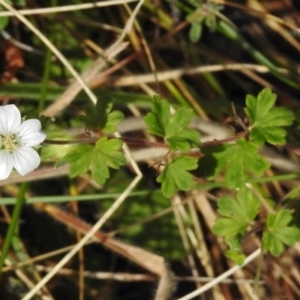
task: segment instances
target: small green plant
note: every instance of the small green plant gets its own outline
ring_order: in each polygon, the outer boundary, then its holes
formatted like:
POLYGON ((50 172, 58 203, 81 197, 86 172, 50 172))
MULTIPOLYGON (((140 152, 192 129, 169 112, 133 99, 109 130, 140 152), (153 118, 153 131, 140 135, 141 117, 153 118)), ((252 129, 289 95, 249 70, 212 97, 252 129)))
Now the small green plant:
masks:
POLYGON ((206 3, 199 3, 199 1, 189 1, 190 3, 195 9, 193 12, 188 15, 187 20, 191 25, 189 33, 189 37, 192 42, 196 42, 200 40, 203 30, 204 25, 208 27, 212 31, 216 30, 217 26, 217 16, 223 8, 222 6, 215 3, 210 2, 206 3))
POLYGON ((293 218, 291 212, 287 210, 280 210, 274 214, 268 214, 267 218, 266 227, 264 231, 263 238, 263 248, 268 251, 275 256, 279 256, 283 251, 283 244, 291 246, 300 238, 299 230, 300 229, 294 226, 289 226, 292 222, 293 218))
POLYGON ((121 166, 126 164, 126 160, 121 151, 123 141, 115 138, 104 136, 104 134, 110 134, 116 131, 116 126, 123 118, 123 114, 119 111, 112 111, 112 100, 108 97, 103 97, 103 101, 98 101, 96 105, 88 105, 85 110, 85 115, 80 118, 85 124, 87 129, 94 131, 99 133, 99 138, 94 145, 88 144, 79 144, 63 158, 64 161, 70 163, 70 177, 83 176, 89 169, 91 170, 93 179, 100 185, 104 184, 109 177, 109 167, 115 169, 119 169, 121 166))
MULTIPOLYGON (((299 30, 297 26, 279 17, 261 13, 269 8, 263 5, 258 10, 247 1, 185 0, 148 1, 144 0, 102 1, 82 5, 78 0, 58 6, 57 1, 39 1, 32 7, 24 0, 0 0, 1 68, 0 144, 1 154, 0 160, 2 236, 0 262, 0 279, 4 279, 4 294, 9 298, 41 298, 60 294, 60 285, 54 284, 50 291, 40 289, 66 262, 72 272, 67 279, 73 283, 69 294, 79 299, 90 296, 90 290, 105 290, 108 299, 129 298, 133 290, 124 295, 119 276, 109 290, 107 284, 91 278, 87 271, 113 271, 111 261, 116 272, 125 270, 129 275, 132 261, 157 277, 160 283, 144 282, 158 287, 155 299, 169 299, 175 286, 173 275, 165 262, 184 262, 196 277, 198 272, 215 279, 183 298, 196 297, 237 270, 238 266, 230 268, 231 264, 246 265, 258 256, 253 293, 271 298, 280 290, 267 287, 275 281, 284 287, 297 280, 297 276, 283 264, 285 276, 278 277, 271 269, 286 256, 297 264, 297 251, 285 251, 300 240, 299 161, 300 113, 292 110, 297 108, 297 93, 300 89, 297 63, 299 30), (35 258, 31 261, 30 255, 47 254, 52 266, 50 271, 38 266, 37 272, 48 273, 43 279, 37 276, 35 258), (260 278, 264 259, 268 262, 267 284, 260 286, 260 278), (260 85, 274 87, 281 99, 268 87, 252 93, 260 85), (109 250, 103 251, 97 246, 87 244, 96 240, 109 250), (124 256, 125 260, 116 259, 108 251, 124 256), (14 206, 14 210, 5 210, 5 204, 14 206), (280 41, 280 47, 266 47, 280 41), (58 221, 43 217, 42 212, 58 221), (78 258, 70 260, 77 250, 78 258), (250 90, 252 95, 240 96, 250 90), (63 230, 64 225, 72 230, 63 230)), ((229 292, 246 298, 253 295, 237 292, 236 282, 229 292)), ((123 277, 127 280, 149 280, 149 276, 123 277)), ((204 296, 214 300, 218 287, 204 296)), ((144 289, 135 293, 137 299, 143 299, 144 289)))
MULTIPOLYGON (((180 107, 172 114, 170 105, 168 101, 157 96, 153 97, 151 111, 143 118, 149 133, 155 135, 160 141, 154 143, 146 141, 115 136, 116 127, 123 118, 123 114, 119 111, 112 109, 112 100, 108 97, 104 97, 95 105, 90 105, 86 107, 84 115, 79 118, 86 125, 86 136, 75 141, 66 142, 62 141, 58 144, 77 144, 69 148, 64 156, 57 164, 69 163, 69 173, 70 177, 82 176, 91 170, 92 179, 100 185, 104 185, 111 175, 110 168, 118 169, 125 165, 127 161, 122 149, 124 141, 163 148, 167 150, 166 155, 157 162, 157 182, 161 184, 162 194, 166 197, 170 197, 177 192, 187 192, 193 189, 198 189, 200 181, 215 183, 217 178, 223 178, 222 185, 230 191, 230 195, 219 198, 217 204, 219 216, 216 221, 212 231, 216 234, 224 237, 229 249, 225 254, 237 264, 242 264, 245 258, 242 249, 244 239, 259 228, 262 233, 262 248, 277 257, 284 251, 284 245, 293 245, 300 237, 300 229, 294 224, 292 211, 278 205, 272 213, 268 212, 265 221, 255 222, 259 212, 264 209, 262 204, 254 193, 253 182, 258 182, 270 165, 259 152, 259 148, 266 143, 273 145, 285 145, 287 132, 285 127, 291 125, 295 118, 293 112, 285 108, 275 106, 276 96, 269 88, 265 88, 256 96, 250 95, 246 96, 245 121, 242 125, 243 118, 238 118, 239 122, 244 131, 228 139, 201 143, 199 132, 189 126, 193 116, 193 110, 188 107, 180 107), (197 177, 199 173, 200 168, 205 168, 204 175, 197 177)), ((3 106, 3 119, 7 117, 10 108, 15 106, 3 106)), ((8 177, 13 165, 4 167, 8 177)), ((35 130, 40 128, 40 121, 24 121, 39 125, 35 130)), ((44 133, 40 133, 41 137, 45 138, 44 133)), ((7 143, 4 138, 4 148, 7 143)), ((18 119, 20 113, 16 112, 18 119)))
POLYGON ((171 151, 181 150, 179 151, 189 151, 191 147, 200 145, 199 133, 195 130, 186 128, 189 124, 193 115, 192 109, 185 107, 180 107, 172 116, 170 110, 170 105, 166 100, 162 100, 158 97, 154 97, 152 107, 152 112, 147 115, 144 119, 150 133, 159 136, 164 137, 166 143, 171 151))
MULTIPOLYGON (((260 202, 251 189, 252 180, 258 180, 271 165, 259 154, 259 148, 266 143, 276 145, 284 145, 286 141, 286 131, 285 127, 291 125, 294 119, 294 114, 290 110, 280 107, 274 107, 276 100, 276 96, 270 89, 266 88, 256 96, 247 95, 245 112, 248 119, 242 125, 244 132, 240 133, 228 140, 209 142, 201 145, 199 131, 189 127, 193 116, 193 110, 188 107, 179 107, 173 114, 168 101, 157 96, 153 97, 151 111, 143 118, 149 133, 163 140, 154 145, 168 149, 166 155, 158 163, 158 169, 157 182, 161 184, 161 189, 164 196, 169 197, 179 191, 188 191, 197 187, 200 179, 213 182, 223 174, 225 186, 235 195, 221 197, 217 203, 219 216, 213 228, 214 233, 224 237, 229 249, 225 254, 238 264, 242 264, 244 259, 242 248, 243 240, 257 228, 256 218, 262 207, 260 202), (205 176, 201 178, 196 177, 192 171, 205 165, 205 176)), ((81 118, 89 132, 93 132, 98 137, 88 139, 74 147, 62 160, 70 164, 69 172, 71 177, 81 176, 90 170, 92 177, 98 184, 103 185, 110 176, 109 168, 117 169, 126 164, 126 160, 122 151, 123 139, 112 136, 117 124, 122 120, 123 116, 121 112, 112 110, 112 103, 110 98, 104 97, 95 106, 91 105, 86 108, 85 113, 81 118)), ((263 249, 276 256, 280 255, 284 250, 283 245, 292 245, 300 238, 300 231, 293 223, 291 211, 278 207, 275 212, 268 214, 264 224, 259 226, 263 233, 262 240, 263 249)), ((151 142, 143 141, 146 145, 151 142)))
POLYGON ((218 213, 220 214, 220 218, 217 219, 213 228, 213 230, 217 235, 224 236, 227 243, 230 247, 230 250, 226 252, 226 255, 235 261, 236 263, 241 264, 244 257, 241 251, 241 244, 242 236, 246 233, 247 229, 257 215, 259 211, 260 204, 258 199, 252 195, 252 194, 248 188, 244 187, 237 192, 236 199, 230 196, 221 197, 218 201, 218 213))

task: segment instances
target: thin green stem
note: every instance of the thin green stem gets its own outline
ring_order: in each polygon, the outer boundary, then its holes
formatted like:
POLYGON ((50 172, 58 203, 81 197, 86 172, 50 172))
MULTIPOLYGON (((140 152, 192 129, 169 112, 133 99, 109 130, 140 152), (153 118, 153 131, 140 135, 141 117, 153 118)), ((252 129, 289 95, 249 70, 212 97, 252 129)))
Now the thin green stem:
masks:
POLYGON ((11 221, 7 232, 4 241, 1 251, 0 262, 0 279, 5 260, 7 256, 13 237, 16 232, 19 222, 19 218, 23 204, 25 200, 25 194, 26 192, 28 187, 28 183, 22 183, 20 187, 15 206, 13 212, 11 221))
POLYGON ((41 90, 40 94, 38 110, 39 112, 43 111, 43 110, 45 106, 45 102, 47 97, 48 83, 50 74, 51 64, 51 50, 48 48, 47 48, 45 61, 44 66, 44 71, 41 86, 41 90))
MULTIPOLYGON (((43 143, 43 144, 62 145, 91 144, 95 144, 100 138, 101 137, 98 137, 94 138, 85 138, 77 140, 52 140, 46 139, 43 143)), ((127 143, 131 144, 144 146, 155 147, 168 148, 168 147, 165 143, 161 142, 150 142, 146 140, 133 138, 125 137, 120 137, 122 138, 118 138, 127 143)), ((114 138, 116 137, 111 137, 114 138)))
POLYGON ((253 292, 256 296, 258 293, 258 287, 259 283, 263 264, 263 257, 264 253, 263 248, 262 250, 259 257, 258 262, 258 264, 255 277, 253 289, 253 292))
MULTIPOLYGON (((46 139, 42 144, 63 145, 84 144, 94 144, 98 141, 100 137, 95 137, 91 138, 83 138, 76 140, 52 140, 46 139)), ((118 139, 120 139, 124 142, 131 144, 144 146, 155 147, 168 148, 167 144, 163 142, 150 142, 144 139, 140 139, 128 137, 121 137, 118 139)), ((247 132, 243 132, 233 136, 225 139, 208 141, 203 143, 200 147, 210 147, 224 144, 229 142, 233 142, 241 138, 245 138, 246 137, 248 133, 247 132)), ((110 138, 114 138, 116 137, 108 136, 110 138)))
POLYGON ((244 39, 236 29, 230 24, 221 20, 218 24, 218 25, 217 29, 224 35, 228 38, 233 40, 239 43, 242 48, 246 51, 259 63, 267 67, 273 75, 290 86, 298 90, 300 89, 299 83, 280 73, 279 68, 265 56, 244 39))
MULTIPOLYGON (((39 112, 43 111, 43 110, 45 106, 45 102, 47 97, 48 83, 50 75, 51 65, 51 59, 52 51, 48 48, 47 48, 45 61, 44 65, 44 69, 42 83, 38 109, 39 112)), ((53 41, 54 36, 55 36, 51 26, 49 26, 50 34, 49 41, 53 41)), ((57 1, 55 0, 51 0, 51 4, 52 8, 57 6, 57 1)), ((55 17, 54 13, 49 19, 50 19, 51 23, 52 23, 55 17)))
MULTIPOLYGON (((105 193, 101 194, 88 194, 72 196, 70 195, 46 196, 28 197, 26 199, 26 204, 43 203, 57 203, 77 201, 95 201, 111 199, 113 200, 121 195, 121 193, 105 193)), ((135 191, 131 193, 128 197, 134 197, 145 196, 149 194, 149 190, 146 190, 142 191, 135 191)), ((4 205, 13 205, 15 202, 15 198, 11 197, 4 197, 6 198, 1 198, 1 204, 4 205)))

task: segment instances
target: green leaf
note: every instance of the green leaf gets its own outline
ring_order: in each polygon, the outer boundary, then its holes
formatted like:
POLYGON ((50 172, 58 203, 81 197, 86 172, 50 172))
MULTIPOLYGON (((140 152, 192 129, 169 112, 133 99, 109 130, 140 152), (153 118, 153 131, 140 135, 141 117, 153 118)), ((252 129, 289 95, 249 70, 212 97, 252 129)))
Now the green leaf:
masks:
POLYGON ((224 236, 228 242, 235 238, 244 233, 252 220, 255 218, 258 213, 259 209, 259 200, 253 197, 252 193, 248 189, 244 188, 238 191, 237 195, 237 199, 227 196, 220 198, 217 203, 218 207, 218 212, 222 217, 218 218, 215 223, 213 227, 213 232, 220 236, 224 236))
POLYGON ((245 255, 239 250, 228 250, 225 252, 225 256, 232 260, 235 264, 240 265, 242 265, 243 264, 245 259, 245 255))
POLYGON ((196 21, 191 24, 191 27, 189 33, 189 37, 191 41, 191 42, 195 43, 196 42, 201 38, 202 32, 203 27, 202 22, 196 21))
POLYGON ((193 114, 193 109, 185 107, 180 107, 172 116, 170 113, 170 107, 169 103, 165 100, 163 100, 158 97, 154 97, 152 105, 152 112, 148 113, 144 118, 145 123, 148 127, 150 133, 159 136, 164 137, 166 142, 171 150, 174 151, 178 150, 183 151, 188 151, 192 147, 197 147, 200 145, 199 132, 195 130, 186 128, 191 121, 193 114))
POLYGON ((117 131, 117 127, 116 129, 117 124, 121 122, 123 120, 124 116, 122 112, 120 111, 113 111, 109 113, 107 117, 107 121, 105 125, 102 130, 104 132, 109 133, 113 133, 117 131))
POLYGON ((104 184, 109 176, 109 167, 116 169, 119 169, 120 166, 126 164, 126 160, 124 156, 120 151, 122 145, 122 141, 118 139, 110 139, 109 141, 107 137, 103 137, 99 139, 95 146, 87 145, 79 145, 72 151, 67 154, 64 158, 66 162, 70 163, 70 167, 69 171, 70 177, 83 176, 91 168, 93 179, 100 185, 104 184))
MULTIPOLYGON (((2 29, 6 28, 6 25, 7 27, 9 21, 9 17, 5 16, 4 17, 0 17, 0 29, 2 29)), ((7 11, 2 7, 4 6, 0 5, 0 12, 3 11, 7 11)))
POLYGON ((171 150, 189 151, 191 147, 198 147, 200 142, 199 138, 199 134, 200 133, 195 130, 191 129, 185 129, 180 132, 179 132, 175 135, 168 138, 167 139, 167 143, 171 150))
POLYGON ((267 218, 266 229, 264 232, 262 241, 264 249, 269 251, 273 256, 278 256, 282 253, 284 249, 283 244, 289 245, 290 246, 294 244, 300 237, 300 231, 297 227, 293 226, 289 226, 289 224, 292 220, 292 214, 287 210, 281 210, 275 215, 270 213, 267 218))
POLYGON ((286 130, 281 126, 287 126, 291 125, 295 117, 292 111, 282 107, 274 108, 274 106, 276 99, 276 95, 269 88, 265 88, 259 93, 257 98, 249 94, 246 98, 246 106, 245 111, 250 120, 250 139, 259 144, 262 144, 266 141, 272 144, 277 145, 281 145, 285 143, 286 130))
POLYGON ((112 168, 117 169, 122 165, 126 164, 126 160, 124 156, 120 151, 121 147, 122 147, 123 143, 121 139, 109 139, 109 141, 107 137, 102 137, 96 144, 93 154, 102 157, 107 165, 112 168))
POLYGON ((226 241, 227 245, 229 246, 231 250, 236 250, 234 251, 241 250, 242 244, 242 237, 244 237, 240 234, 237 235, 232 236, 228 236, 226 239, 226 241))
POLYGON ((233 261, 238 265, 242 265, 244 261, 245 257, 245 256, 242 251, 242 237, 244 237, 240 234, 236 234, 238 235, 228 237, 226 238, 226 242, 230 249, 225 252, 225 256, 229 258, 233 261))
POLYGON ((170 113, 170 106, 168 102, 164 100, 160 100, 162 99, 157 96, 154 96, 153 101, 151 107, 152 112, 148 113, 144 118, 144 121, 148 127, 149 133, 159 136, 164 137, 165 135, 165 129, 169 121, 171 116, 170 113))
MULTIPOLYGON (((208 149, 207 153, 215 159, 215 165, 212 174, 211 178, 215 177, 216 175, 220 173, 223 168, 226 167, 225 180, 228 188, 239 188, 244 186, 247 181, 249 177, 249 173, 259 175, 271 165, 258 153, 258 145, 247 141, 245 139, 241 139, 236 142, 236 144, 223 146, 224 147, 216 147, 215 152, 213 147, 208 149)), ((200 161, 200 167, 201 165, 201 159, 200 161)))
POLYGON ((169 197, 175 193, 176 191, 181 190, 186 191, 191 189, 194 185, 193 175, 186 171, 196 169, 198 160, 195 158, 181 156, 179 155, 169 164, 167 165, 157 179, 158 182, 162 183, 162 191, 165 197, 169 197))
POLYGON ((86 127, 92 129, 99 129, 107 133, 112 133, 116 131, 116 125, 122 120, 124 116, 122 112, 118 111, 112 111, 112 99, 108 96, 103 96, 101 99, 97 101, 96 105, 91 104, 86 106, 85 111, 85 116, 80 117, 81 121, 85 123, 86 127))
POLYGON ((215 15, 212 15, 208 17, 205 20, 205 25, 212 31, 216 30, 217 26, 217 19, 215 15))
POLYGON ((78 145, 75 149, 69 152, 64 158, 66 162, 70 163, 69 173, 70 177, 82 176, 87 173, 90 163, 90 158, 93 151, 93 146, 89 145, 78 145))

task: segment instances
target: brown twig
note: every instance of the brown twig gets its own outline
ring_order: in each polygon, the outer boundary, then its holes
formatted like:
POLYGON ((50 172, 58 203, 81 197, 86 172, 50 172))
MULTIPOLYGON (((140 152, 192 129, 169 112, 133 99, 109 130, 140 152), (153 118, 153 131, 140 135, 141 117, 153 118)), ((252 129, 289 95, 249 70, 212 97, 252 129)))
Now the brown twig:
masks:
MULTIPOLYGON (((149 252, 138 247, 132 246, 116 240, 110 237, 104 233, 99 231, 94 234, 93 239, 97 242, 102 244, 113 251, 125 257, 151 272, 159 276, 162 276, 165 268, 164 263, 164 258, 155 254, 149 252)), ((41 204, 37 203, 33 205, 36 209, 41 210, 52 216, 54 218, 64 224, 84 234, 90 231, 92 227, 81 220, 74 215, 66 212, 62 210, 55 206, 48 204, 41 204)))

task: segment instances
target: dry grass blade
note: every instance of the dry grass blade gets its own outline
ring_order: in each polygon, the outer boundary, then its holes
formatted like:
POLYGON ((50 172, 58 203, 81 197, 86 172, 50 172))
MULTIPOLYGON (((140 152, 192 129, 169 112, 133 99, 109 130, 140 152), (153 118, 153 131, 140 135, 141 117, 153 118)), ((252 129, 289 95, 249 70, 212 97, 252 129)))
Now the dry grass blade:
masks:
MULTIPOLYGON (((126 86, 130 86, 138 84, 155 83, 156 81, 161 82, 168 80, 177 79, 183 76, 188 75, 193 75, 197 74, 214 72, 231 71, 243 72, 246 70, 251 70, 260 73, 268 73, 269 69, 264 66, 252 64, 239 64, 234 63, 230 64, 218 65, 205 66, 201 66, 187 69, 166 71, 164 72, 157 72, 154 74, 149 74, 127 75, 117 79, 111 78, 109 80, 113 86, 119 87, 126 86)), ((91 85, 97 85, 97 76, 92 80, 91 85)), ((282 73, 287 73, 287 70, 281 69, 282 73)))
MULTIPOLYGON (((160 256, 154 254, 144 250, 140 248, 129 245, 116 240, 101 232, 96 232, 92 238, 94 240, 102 244, 111 250, 121 255, 134 262, 140 266, 157 275, 162 277, 164 259, 160 256)), ((75 216, 67 213, 59 209, 52 205, 35 204, 35 207, 40 210, 44 211, 56 219, 70 227, 84 234, 85 234, 91 230, 91 226, 83 222, 75 216)))
MULTIPOLYGON (((74 99, 82 89, 82 85, 77 81, 74 81, 66 90, 54 103, 44 110, 43 114, 47 116, 51 117, 55 116, 58 112, 60 112, 68 106, 74 99)), ((127 43, 123 43, 117 46, 119 47, 110 48, 104 53, 103 57, 98 58, 92 65, 89 69, 84 72, 81 77, 84 82, 88 84, 95 75, 106 66, 107 62, 121 52, 127 45, 127 43)), ((91 98, 93 103, 96 103, 97 101, 96 97, 91 98)))
MULTIPOLYGON (((145 0, 140 0, 127 23, 121 35, 108 49, 104 51, 103 55, 96 60, 88 70, 86 70, 82 76, 84 82, 88 84, 94 78, 97 73, 103 69, 106 64, 124 49, 128 44, 123 42, 125 37, 132 28, 132 24, 136 15, 144 1, 145 0)), ((48 107, 44 112, 45 115, 50 116, 54 116, 65 108, 73 101, 75 97, 80 91, 83 87, 78 82, 74 82, 56 101, 56 102, 48 107)), ((96 103, 97 99, 95 98, 91 98, 92 102, 96 103)))
MULTIPOLYGON (((111 0, 109 1, 100 1, 82 4, 69 5, 65 6, 53 7, 34 9, 29 9, 19 10, 18 12, 22 15, 31 15, 46 14, 59 13, 71 11, 75 11, 87 9, 91 9, 97 7, 105 7, 115 5, 123 4, 126 3, 137 2, 140 0, 111 0)), ((0 17, 9 16, 15 16, 14 12, 5 12, 1 11, 0 13, 0 17)))
POLYGON ((233 267, 216 278, 209 283, 205 285, 191 293, 185 296, 178 299, 176 300, 188 300, 192 299, 197 296, 200 295, 211 288, 219 283, 226 278, 227 278, 232 275, 238 270, 250 263, 260 255, 262 249, 258 249, 246 258, 243 265, 241 266, 235 266, 233 267))
POLYGON ((111 207, 99 220, 91 229, 80 241, 53 269, 53 270, 46 275, 29 293, 22 298, 22 300, 28 300, 32 298, 58 271, 60 269, 84 246, 95 234, 101 227, 105 222, 115 211, 121 204, 126 198, 141 179, 141 176, 137 176, 118 199, 114 203, 111 207))

